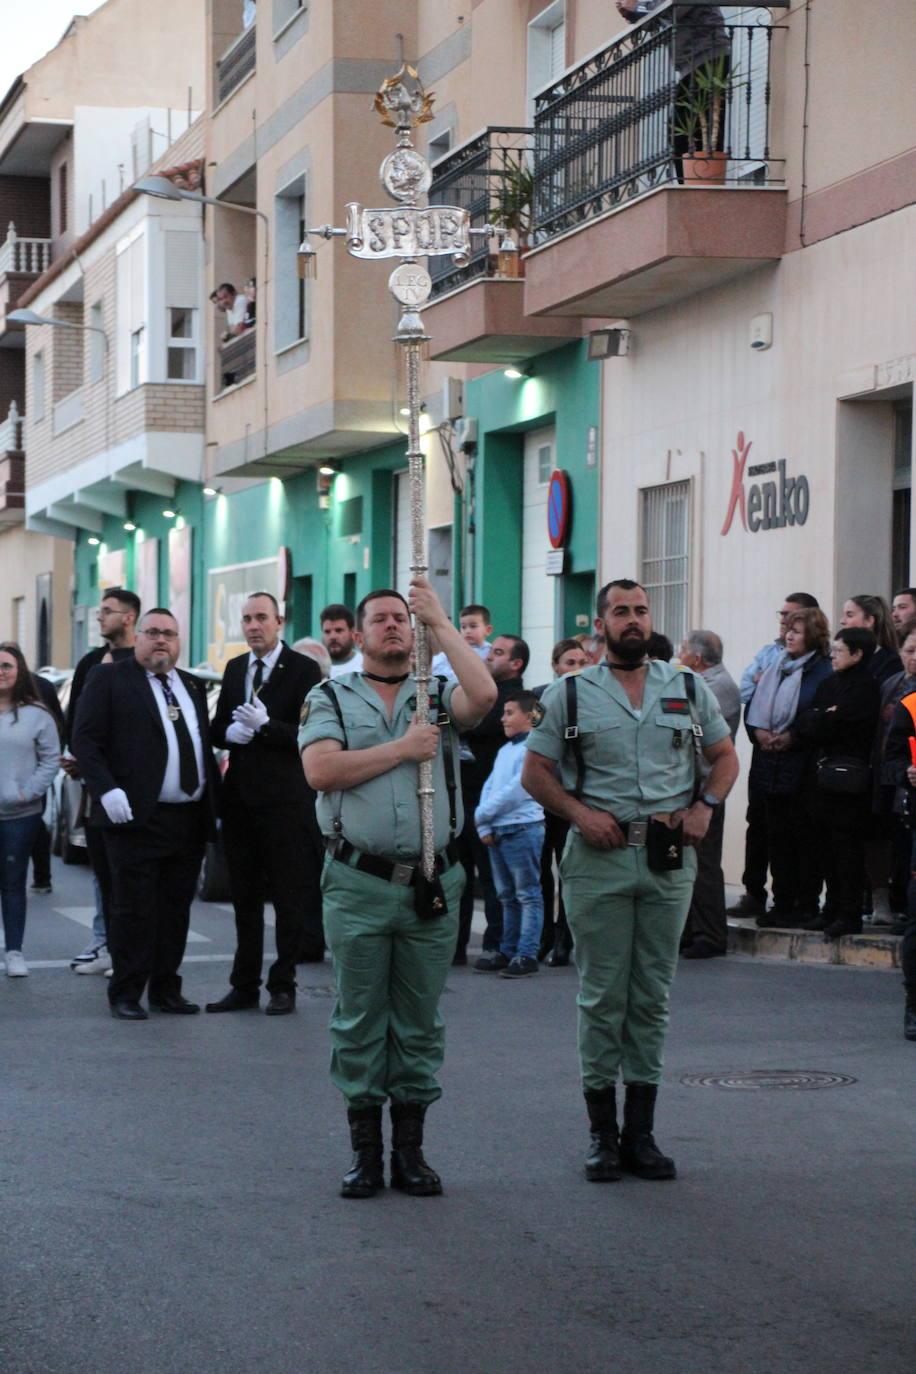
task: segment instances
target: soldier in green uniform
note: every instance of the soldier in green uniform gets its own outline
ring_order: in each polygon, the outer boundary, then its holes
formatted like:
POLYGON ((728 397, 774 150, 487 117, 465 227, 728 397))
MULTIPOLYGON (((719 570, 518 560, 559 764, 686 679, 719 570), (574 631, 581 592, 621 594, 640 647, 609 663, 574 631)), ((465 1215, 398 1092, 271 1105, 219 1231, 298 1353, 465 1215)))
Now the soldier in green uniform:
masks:
POLYGON ((738 774, 738 763, 726 722, 703 679, 668 663, 646 659, 646 644, 652 629, 647 594, 636 582, 626 579, 608 583, 598 595, 596 629, 606 636, 607 660, 549 685, 542 698, 543 718, 528 738, 522 785, 547 809, 572 825, 560 868, 579 976, 579 1058, 591 1133, 585 1176, 594 1182, 620 1179, 621 1168, 645 1178, 675 1178, 675 1163, 659 1151, 653 1138, 654 1112, 668 1018, 668 995, 697 870, 693 847, 705 836, 713 809, 723 803, 738 774), (626 1088, 622 1134, 618 1132, 615 1086, 621 1072, 626 1088), (698 796, 698 751, 712 767, 698 796))
POLYGON ((356 611, 363 655, 362 668, 313 689, 305 701, 299 739, 307 780, 318 791, 317 814, 327 848, 322 879, 325 933, 334 966, 338 997, 331 1018, 332 1078, 347 1102, 354 1161, 342 1184, 343 1197, 370 1197, 383 1185, 382 1107, 389 1099, 392 1122, 391 1184, 416 1196, 441 1193, 441 1181, 422 1156, 425 1109, 442 1094, 435 1077, 443 1059, 444 1030, 438 1007, 455 947, 464 874, 455 842, 462 826, 456 731, 473 727, 493 705, 497 690, 487 667, 450 622, 426 578, 411 582, 409 610, 433 631, 458 680, 431 682, 431 725, 418 725, 410 661, 414 638, 406 600, 397 592, 385 589, 368 593, 356 611), (434 824, 437 875, 434 886, 426 884, 419 866, 421 839, 417 764, 433 760, 434 824))

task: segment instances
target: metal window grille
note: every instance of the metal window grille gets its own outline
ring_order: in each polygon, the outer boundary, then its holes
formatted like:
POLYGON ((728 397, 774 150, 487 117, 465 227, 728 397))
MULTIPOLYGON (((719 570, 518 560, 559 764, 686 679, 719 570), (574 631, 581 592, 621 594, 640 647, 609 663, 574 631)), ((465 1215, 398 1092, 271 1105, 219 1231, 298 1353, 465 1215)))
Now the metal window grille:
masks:
POLYGON ((641 529, 641 561, 640 580, 648 594, 654 628, 668 636, 676 646, 688 631, 690 555, 690 481, 681 481, 644 490, 642 494, 641 529))

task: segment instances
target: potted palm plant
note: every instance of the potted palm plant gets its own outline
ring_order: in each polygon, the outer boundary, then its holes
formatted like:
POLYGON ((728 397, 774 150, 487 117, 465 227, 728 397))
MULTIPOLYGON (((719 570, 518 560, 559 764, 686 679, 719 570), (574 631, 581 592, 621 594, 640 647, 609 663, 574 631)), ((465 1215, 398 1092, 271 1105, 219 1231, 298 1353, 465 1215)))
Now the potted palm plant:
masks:
POLYGON ((675 107, 675 131, 687 140, 687 150, 682 157, 683 180, 720 184, 725 180, 728 154, 717 150, 729 94, 741 88, 745 83, 739 77, 738 70, 731 70, 729 56, 723 54, 699 65, 692 71, 690 79, 678 88, 675 107))
POLYGON ((531 211, 533 195, 533 173, 523 153, 516 162, 507 161, 498 174, 498 182, 493 220, 496 226, 505 233, 504 244, 507 240, 513 247, 500 247, 498 258, 498 271, 501 276, 517 277, 524 274, 524 265, 520 254, 527 249, 531 222, 531 211))

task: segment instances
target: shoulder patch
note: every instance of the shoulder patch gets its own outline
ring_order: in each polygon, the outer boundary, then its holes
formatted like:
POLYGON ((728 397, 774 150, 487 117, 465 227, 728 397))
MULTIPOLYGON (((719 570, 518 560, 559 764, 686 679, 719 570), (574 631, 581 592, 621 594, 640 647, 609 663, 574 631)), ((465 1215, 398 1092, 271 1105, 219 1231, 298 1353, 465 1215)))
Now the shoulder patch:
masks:
POLYGON ((310 713, 310 703, 307 697, 301 705, 299 716, 299 722, 300 726, 306 723, 310 713))
POLYGON ((662 697, 660 700, 660 705, 663 711, 673 714, 685 715, 689 715, 689 705, 686 697, 662 697))
POLYGON ((530 713, 532 724, 532 728, 536 728, 541 724, 545 717, 546 713, 545 707, 538 700, 532 708, 530 713))

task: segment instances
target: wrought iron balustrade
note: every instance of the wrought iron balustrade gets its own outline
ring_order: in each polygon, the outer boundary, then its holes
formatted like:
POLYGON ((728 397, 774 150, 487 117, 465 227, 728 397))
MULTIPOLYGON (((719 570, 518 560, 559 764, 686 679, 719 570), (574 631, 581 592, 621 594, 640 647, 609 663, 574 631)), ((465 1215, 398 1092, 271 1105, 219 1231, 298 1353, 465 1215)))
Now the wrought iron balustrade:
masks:
POLYGON ((747 7, 740 23, 722 22, 711 8, 678 2, 657 10, 535 97, 533 239, 538 245, 659 186, 685 183, 770 185, 781 179, 782 160, 773 158, 769 144, 771 44, 777 27, 764 7, 747 7))
MULTIPOLYGON (((519 224, 509 235, 517 241, 520 233, 524 240, 530 220, 530 204, 526 202, 524 189, 531 166, 532 133, 531 129, 494 126, 450 153, 434 166, 428 204, 449 204, 468 210, 472 227, 480 228, 487 222, 502 226, 503 213, 508 212, 519 224)), ((430 257, 428 264, 433 283, 433 298, 477 278, 497 275, 498 260, 489 239, 475 236, 472 240, 470 260, 465 266, 456 267, 450 256, 430 257)))
POLYGON ((244 30, 222 57, 217 62, 217 102, 222 103, 256 69, 256 24, 252 24, 248 29, 244 30))

